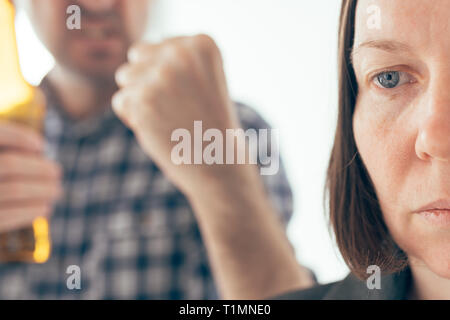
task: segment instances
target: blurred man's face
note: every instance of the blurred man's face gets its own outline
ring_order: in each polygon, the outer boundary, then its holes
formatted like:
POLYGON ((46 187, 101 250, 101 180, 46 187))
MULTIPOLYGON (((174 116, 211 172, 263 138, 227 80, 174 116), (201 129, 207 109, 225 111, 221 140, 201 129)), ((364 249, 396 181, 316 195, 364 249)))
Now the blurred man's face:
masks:
POLYGON ((113 78, 116 70, 126 59, 127 50, 132 43, 140 39, 145 31, 148 15, 150 0, 25 0, 28 13, 37 34, 55 58, 57 63, 77 74, 99 80, 113 78), (69 30, 65 24, 70 15, 66 13, 68 6, 76 4, 81 8, 81 30, 69 30))

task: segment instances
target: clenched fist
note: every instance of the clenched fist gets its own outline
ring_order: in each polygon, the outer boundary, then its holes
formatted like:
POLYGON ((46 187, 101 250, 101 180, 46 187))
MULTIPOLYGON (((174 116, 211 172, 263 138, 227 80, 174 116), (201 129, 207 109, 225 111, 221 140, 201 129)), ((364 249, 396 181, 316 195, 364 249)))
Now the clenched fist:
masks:
POLYGON ((183 37, 170 39, 158 44, 138 44, 129 50, 129 63, 123 66, 117 71, 116 80, 121 89, 113 98, 113 107, 119 118, 134 131, 138 140, 145 151, 168 177, 185 193, 204 188, 206 183, 218 181, 228 174, 233 166, 177 165, 171 161, 171 151, 176 143, 171 141, 171 136, 175 129, 187 129, 193 134, 194 121, 202 121, 203 129, 215 128, 223 132, 227 129, 234 129, 240 126, 237 115, 228 93, 221 55, 218 48, 212 39, 204 34, 192 37, 183 37))
MULTIPOLYGON (((113 107, 118 115, 134 132, 142 147, 164 173, 186 196, 194 211, 207 249, 214 275, 224 299, 259 299, 311 285, 312 281, 308 273, 299 267, 286 236, 269 200, 256 165, 232 164, 177 164, 171 160, 172 148, 179 143, 171 142, 172 134, 176 129, 186 129, 196 141, 194 121, 202 121, 202 128, 205 133, 209 129, 226 137, 227 129, 239 129, 240 125, 235 109, 229 97, 220 53, 212 38, 203 35, 194 37, 174 38, 157 45, 139 44, 129 51, 129 64, 120 68, 116 75, 118 84, 122 89, 113 97, 113 107)), ((197 146, 194 141, 190 155, 198 154, 197 146)), ((240 152, 248 147, 240 145, 235 151, 240 152)), ((203 137, 204 142, 211 140, 203 137)), ((227 145, 225 153, 230 151, 227 145)))

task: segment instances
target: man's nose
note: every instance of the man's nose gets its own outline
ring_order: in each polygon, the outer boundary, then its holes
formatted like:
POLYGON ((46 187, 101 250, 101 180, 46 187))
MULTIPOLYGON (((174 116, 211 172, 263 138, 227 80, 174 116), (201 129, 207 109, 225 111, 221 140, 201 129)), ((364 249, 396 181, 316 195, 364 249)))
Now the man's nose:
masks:
POLYGON ((79 0, 75 1, 77 2, 86 9, 93 12, 99 12, 112 9, 116 4, 119 0, 79 0))
POLYGON ((436 160, 450 162, 450 71, 450 66, 447 64, 444 68, 440 68, 439 76, 434 77, 429 83, 427 96, 424 100, 424 116, 419 121, 420 125, 418 135, 416 142, 416 152, 419 158, 423 160, 436 160))

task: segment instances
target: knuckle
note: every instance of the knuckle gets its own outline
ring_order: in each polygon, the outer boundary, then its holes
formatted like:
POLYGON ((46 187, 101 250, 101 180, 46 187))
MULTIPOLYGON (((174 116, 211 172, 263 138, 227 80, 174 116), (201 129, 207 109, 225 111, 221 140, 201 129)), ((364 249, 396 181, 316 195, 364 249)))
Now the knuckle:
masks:
POLYGON ((8 184, 8 188, 10 196, 14 197, 21 196, 23 192, 23 188, 22 184, 17 182, 18 181, 13 181, 8 184))
POLYGON ((127 63, 119 67, 115 74, 116 82, 120 85, 125 85, 127 82, 129 77, 129 73, 131 69, 131 65, 127 63))
POLYGON ((170 50, 173 56, 176 60, 177 61, 187 61, 190 59, 190 55, 191 53, 187 47, 182 43, 174 43, 170 46, 170 50))
POLYGON ((0 145, 13 146, 19 146, 33 144, 37 147, 41 141, 41 136, 23 124, 16 123, 12 122, 5 122, 4 120, 0 120, 0 145))
POLYGON ((193 40, 195 44, 201 51, 211 53, 215 52, 217 49, 218 51, 217 46, 214 40, 208 35, 204 34, 201 34, 194 36, 193 40))
POLYGON ((112 100, 112 105, 117 114, 121 115, 121 117, 124 113, 127 101, 127 97, 126 92, 122 89, 114 94, 112 100))
POLYGON ((47 170, 49 173, 54 175, 60 178, 62 174, 62 170, 63 172, 61 165, 55 162, 50 160, 46 160, 47 170))
POLYGON ((150 44, 143 42, 140 42, 133 44, 128 51, 128 56, 129 60, 133 60, 141 58, 144 53, 149 49, 150 45, 150 44))
POLYGON ((34 218, 41 216, 47 217, 48 216, 51 214, 52 210, 51 211, 51 206, 48 204, 41 204, 40 206, 39 204, 35 211, 35 216, 34 218))
POLYGON ((9 170, 15 167, 16 163, 16 159, 12 154, 8 153, 3 153, 5 154, 0 154, 0 165, 1 167, 6 169, 9 170))
POLYGON ((52 200, 55 200, 60 197, 62 192, 62 188, 60 184, 61 183, 55 183, 53 186, 51 196, 50 194, 52 200))

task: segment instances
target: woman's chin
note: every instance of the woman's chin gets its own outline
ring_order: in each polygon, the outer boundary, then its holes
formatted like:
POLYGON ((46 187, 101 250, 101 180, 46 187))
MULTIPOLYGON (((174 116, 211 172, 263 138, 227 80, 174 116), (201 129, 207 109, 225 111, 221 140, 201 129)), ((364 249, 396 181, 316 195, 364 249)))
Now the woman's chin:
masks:
POLYGON ((450 257, 447 257, 446 261, 443 261, 442 258, 437 257, 436 261, 431 261, 427 263, 428 266, 430 270, 438 276, 442 278, 450 280, 450 257))
POLYGON ((420 258, 416 259, 412 258, 410 260, 410 264, 412 269, 423 270, 428 270, 437 276, 441 278, 450 280, 450 244, 448 244, 443 246, 431 248, 425 252, 421 254, 420 258))

